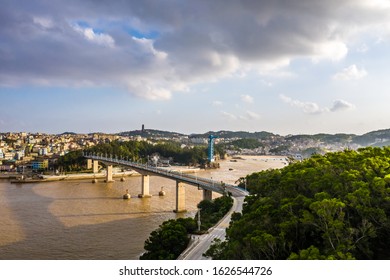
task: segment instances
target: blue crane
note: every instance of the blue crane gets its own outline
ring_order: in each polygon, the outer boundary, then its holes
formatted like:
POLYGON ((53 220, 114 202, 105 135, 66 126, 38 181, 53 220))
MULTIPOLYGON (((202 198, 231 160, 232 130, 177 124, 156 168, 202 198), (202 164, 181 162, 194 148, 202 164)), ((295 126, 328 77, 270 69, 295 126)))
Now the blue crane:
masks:
POLYGON ((208 149, 208 160, 209 162, 213 162, 214 160, 214 143, 216 138, 218 138, 218 136, 210 135, 209 134, 208 149))

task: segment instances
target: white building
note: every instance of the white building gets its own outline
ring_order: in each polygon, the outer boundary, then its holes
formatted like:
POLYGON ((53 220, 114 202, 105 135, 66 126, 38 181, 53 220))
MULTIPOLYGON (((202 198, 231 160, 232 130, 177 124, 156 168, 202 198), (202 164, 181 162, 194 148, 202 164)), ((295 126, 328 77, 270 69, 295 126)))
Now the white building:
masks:
POLYGON ((22 160, 25 155, 25 154, 24 150, 21 150, 16 152, 16 157, 15 155, 16 160, 22 160))
POLYGON ((198 144, 206 144, 208 143, 208 139, 206 138, 191 138, 191 143, 198 144))
POLYGON ((42 156, 47 155, 48 154, 48 150, 45 146, 45 148, 41 148, 38 150, 38 154, 42 156))

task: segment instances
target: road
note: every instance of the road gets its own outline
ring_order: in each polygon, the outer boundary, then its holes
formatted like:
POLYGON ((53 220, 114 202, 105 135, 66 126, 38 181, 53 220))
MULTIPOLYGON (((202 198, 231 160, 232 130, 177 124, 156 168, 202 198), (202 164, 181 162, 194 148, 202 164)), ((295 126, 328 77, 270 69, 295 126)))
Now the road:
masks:
POLYGON ((224 218, 206 234, 200 235, 202 236, 193 235, 191 242, 188 248, 179 256, 178 260, 204 260, 209 259, 202 255, 207 251, 211 244, 214 239, 217 238, 221 240, 225 240, 226 229, 229 225, 231 218, 232 212, 241 212, 242 210, 244 199, 248 193, 246 191, 235 188, 236 189, 228 189, 228 191, 233 192, 234 190, 233 204, 232 208, 224 218))

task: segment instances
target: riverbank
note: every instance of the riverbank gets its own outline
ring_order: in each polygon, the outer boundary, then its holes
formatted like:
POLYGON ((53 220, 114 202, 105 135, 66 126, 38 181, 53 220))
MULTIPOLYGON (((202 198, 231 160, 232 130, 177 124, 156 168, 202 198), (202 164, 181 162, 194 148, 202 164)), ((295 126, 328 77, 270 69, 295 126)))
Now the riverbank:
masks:
POLYGON ((7 173, 5 174, 0 174, 0 179, 15 179, 21 176, 20 175, 19 173, 7 173))
MULTIPOLYGON (((40 178, 26 178, 19 174, 15 174, 1 175, 0 179, 10 179, 11 183, 16 183, 20 184, 27 183, 33 183, 50 182, 59 181, 82 180, 104 180, 107 174, 103 172, 101 173, 77 173, 62 175, 40 175, 40 178)), ((113 172, 113 178, 116 179, 120 178, 121 179, 127 177, 139 176, 142 175, 132 169, 131 171, 117 172, 113 172)), ((202 170, 198 168, 180 167, 176 167, 174 168, 165 168, 172 172, 191 173, 195 173, 202 170)))

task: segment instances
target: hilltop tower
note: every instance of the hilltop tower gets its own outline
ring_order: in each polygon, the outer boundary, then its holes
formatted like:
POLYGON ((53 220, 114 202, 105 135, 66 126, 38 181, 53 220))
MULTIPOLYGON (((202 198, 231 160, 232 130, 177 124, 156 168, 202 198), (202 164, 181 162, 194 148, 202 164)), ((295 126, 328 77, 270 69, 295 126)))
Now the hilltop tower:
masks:
POLYGON ((214 160, 214 146, 215 138, 218 138, 218 136, 209 135, 208 148, 208 161, 210 162, 214 162, 215 158, 214 160))

